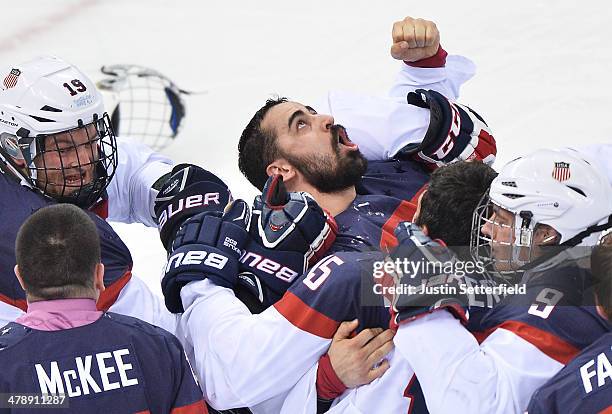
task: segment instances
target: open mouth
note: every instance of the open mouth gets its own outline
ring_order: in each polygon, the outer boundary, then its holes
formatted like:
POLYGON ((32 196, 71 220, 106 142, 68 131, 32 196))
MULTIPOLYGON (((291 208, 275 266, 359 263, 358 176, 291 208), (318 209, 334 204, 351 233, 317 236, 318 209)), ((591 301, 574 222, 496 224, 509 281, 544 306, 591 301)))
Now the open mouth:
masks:
POLYGON ((349 149, 354 150, 358 149, 358 145, 357 144, 352 142, 349 138, 345 128, 339 125, 338 126, 337 134, 338 138, 338 143, 348 148, 349 149))
POLYGON ((73 173, 65 175, 64 180, 66 186, 71 187, 80 186, 85 183, 85 178, 86 174, 83 172, 79 173, 73 173))

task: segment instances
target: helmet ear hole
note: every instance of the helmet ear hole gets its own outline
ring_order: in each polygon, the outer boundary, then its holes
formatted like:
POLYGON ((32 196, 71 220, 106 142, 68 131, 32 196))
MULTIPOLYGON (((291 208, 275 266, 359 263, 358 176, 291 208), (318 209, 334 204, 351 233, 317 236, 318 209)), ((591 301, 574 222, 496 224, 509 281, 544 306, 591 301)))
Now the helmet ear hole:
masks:
POLYGON ((534 243, 540 246, 555 246, 560 244, 561 236, 555 229, 548 225, 544 224, 537 224, 534 233, 533 240, 534 238, 534 243))

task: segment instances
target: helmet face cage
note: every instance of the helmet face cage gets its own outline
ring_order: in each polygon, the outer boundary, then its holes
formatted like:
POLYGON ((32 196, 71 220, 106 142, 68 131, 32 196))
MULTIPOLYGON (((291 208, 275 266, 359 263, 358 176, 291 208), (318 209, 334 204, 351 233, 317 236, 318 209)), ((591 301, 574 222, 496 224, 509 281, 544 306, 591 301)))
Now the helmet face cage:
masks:
POLYGON ((506 279, 512 279, 521 272, 521 268, 533 260, 533 231, 536 224, 530 220, 529 215, 524 212, 517 214, 512 211, 513 219, 511 224, 502 223, 493 219, 495 210, 501 207, 491 200, 487 193, 474 212, 472 223, 472 230, 470 242, 470 251, 473 258, 482 263, 490 274, 506 279), (484 234, 482 230, 487 225, 490 234, 484 234), (520 220, 521 226, 515 225, 520 220))
POLYGON ((95 204, 103 194, 115 173, 118 161, 116 139, 107 113, 102 118, 67 131, 46 135, 40 135, 35 138, 20 138, 19 140, 32 183, 46 195, 51 197, 60 202, 74 204, 83 208, 88 208, 95 204))
POLYGON ((112 119, 115 130, 120 136, 128 136, 144 143, 155 150, 160 150, 172 143, 180 131, 185 115, 185 104, 181 95, 186 93, 180 89, 168 78, 162 74, 152 69, 136 65, 119 65, 105 66, 101 69, 103 73, 110 76, 98 82, 97 86, 101 90, 108 91, 113 94, 118 103, 112 112, 112 119))

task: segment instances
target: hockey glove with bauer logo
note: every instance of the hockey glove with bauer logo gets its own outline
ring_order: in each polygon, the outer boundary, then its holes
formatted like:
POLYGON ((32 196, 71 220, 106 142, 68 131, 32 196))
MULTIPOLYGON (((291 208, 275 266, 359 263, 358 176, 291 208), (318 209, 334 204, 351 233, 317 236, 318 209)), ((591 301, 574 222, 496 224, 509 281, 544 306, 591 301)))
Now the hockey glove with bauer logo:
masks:
POLYGON ((315 200, 306 192, 287 192, 280 174, 269 178, 261 195, 255 199, 250 227, 251 242, 246 248, 246 252, 241 259, 239 283, 265 307, 275 303, 285 292, 295 279, 320 259, 334 242, 337 232, 337 225, 333 217, 318 206, 315 200))
POLYGON ((462 279, 452 273, 456 260, 454 254, 442 243, 431 239, 425 235, 420 227, 412 223, 402 222, 398 226, 395 232, 399 244, 387 260, 393 261, 395 286, 395 290, 391 312, 391 327, 414 320, 424 315, 440 309, 447 309, 465 324, 467 320, 466 310, 470 299, 458 289, 462 279))
POLYGON ((169 178, 162 182, 154 203, 154 208, 161 240, 165 248, 169 252, 169 245, 178 229, 188 218, 196 214, 207 211, 221 212, 231 200, 231 194, 226 184, 214 174, 195 165, 189 164, 179 164, 174 167, 169 178))
POLYGON ((249 207, 243 200, 236 200, 224 214, 217 212, 206 212, 200 213, 190 218, 181 226, 172 242, 169 256, 162 281, 162 288, 166 306, 170 312, 177 313, 184 311, 180 296, 180 291, 183 286, 192 281, 202 280, 207 278, 217 285, 229 288, 235 288, 239 271, 239 259, 242 253, 243 246, 247 243, 249 237, 246 229, 249 218, 249 207))
POLYGON ((456 161, 478 159, 490 165, 494 162, 496 154, 496 143, 491 131, 481 116, 467 106, 451 101, 438 92, 431 90, 418 89, 414 92, 407 93, 407 103, 430 110, 430 123, 423 141, 419 144, 410 144, 398 152, 397 156, 403 158, 411 157, 427 166, 431 170, 456 161))

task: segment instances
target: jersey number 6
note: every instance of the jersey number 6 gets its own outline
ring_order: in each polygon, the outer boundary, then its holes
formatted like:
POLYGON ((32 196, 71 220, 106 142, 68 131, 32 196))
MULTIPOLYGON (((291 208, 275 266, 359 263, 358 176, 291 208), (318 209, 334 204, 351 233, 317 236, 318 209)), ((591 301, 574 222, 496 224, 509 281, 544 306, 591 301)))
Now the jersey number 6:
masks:
POLYGON ((331 273, 332 269, 329 265, 335 266, 340 265, 344 263, 344 261, 338 257, 333 255, 326 258, 320 262, 315 265, 308 273, 303 282, 308 288, 314 291, 318 289, 325 281, 331 273))

